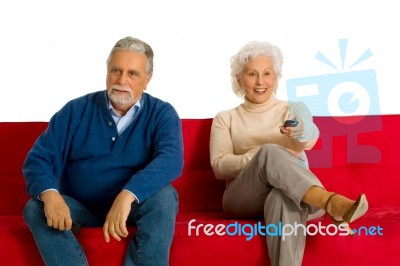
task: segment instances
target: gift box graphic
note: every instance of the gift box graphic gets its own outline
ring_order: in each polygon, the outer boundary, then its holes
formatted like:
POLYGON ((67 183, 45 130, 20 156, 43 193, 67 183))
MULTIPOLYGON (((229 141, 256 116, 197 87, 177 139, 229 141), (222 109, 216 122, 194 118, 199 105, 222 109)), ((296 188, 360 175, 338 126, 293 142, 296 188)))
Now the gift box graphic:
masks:
MULTIPOLYGON (((305 103, 310 110, 313 116, 329 116, 333 118, 329 125, 325 125, 319 130, 324 131, 320 140, 321 144, 321 149, 312 149, 308 154, 312 167, 332 167, 332 152, 333 138, 339 136, 347 136, 347 163, 378 163, 381 158, 380 150, 375 147, 359 141, 359 137, 364 133, 372 132, 381 130, 382 126, 381 120, 379 116, 380 112, 378 89, 375 69, 370 69, 354 71, 348 71, 353 67, 359 64, 371 56, 372 52, 368 49, 346 71, 341 71, 337 73, 288 79, 286 84, 287 88, 288 101, 301 101, 305 103), (365 154, 369 155, 367 158, 365 154)), ((347 47, 347 40, 339 40, 339 45, 342 62, 342 68, 344 70, 347 47)), ((338 70, 340 70, 333 64, 319 51, 316 56, 316 59, 338 70)))

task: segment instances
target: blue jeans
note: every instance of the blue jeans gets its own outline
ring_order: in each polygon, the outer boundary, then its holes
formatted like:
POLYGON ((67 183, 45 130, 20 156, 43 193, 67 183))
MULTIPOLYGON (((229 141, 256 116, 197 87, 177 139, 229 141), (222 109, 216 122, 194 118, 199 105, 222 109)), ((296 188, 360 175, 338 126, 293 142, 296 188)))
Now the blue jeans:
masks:
MULTIPOLYGON (((149 198, 139 204, 134 203, 127 222, 128 225, 136 225, 137 229, 136 233, 129 245, 125 256, 124 265, 155 265, 165 266, 169 264, 169 253, 174 233, 176 216, 178 211, 178 196, 176 190, 169 184, 149 198)), ((32 233, 42 258, 47 265, 54 265, 56 266, 65 265, 69 266, 88 265, 87 259, 82 247, 74 234, 70 231, 60 231, 48 226, 46 220, 44 213, 43 202, 31 198, 27 203, 24 210, 24 217, 25 221, 32 233)), ((82 227, 102 227, 105 220, 106 213, 93 212, 74 199, 70 197, 63 195, 63 197, 70 209, 72 220, 77 223, 82 227)))

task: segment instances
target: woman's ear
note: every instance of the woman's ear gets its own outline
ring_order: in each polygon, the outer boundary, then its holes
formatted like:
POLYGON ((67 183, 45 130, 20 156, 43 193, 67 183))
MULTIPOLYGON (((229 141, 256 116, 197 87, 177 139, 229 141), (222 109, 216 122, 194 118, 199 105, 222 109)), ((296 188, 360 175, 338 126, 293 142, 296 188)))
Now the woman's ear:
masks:
POLYGON ((275 94, 278 88, 279 80, 276 78, 275 86, 274 91, 275 94))
POLYGON ((242 87, 241 80, 239 75, 236 75, 236 79, 238 84, 239 84, 240 87, 242 87))

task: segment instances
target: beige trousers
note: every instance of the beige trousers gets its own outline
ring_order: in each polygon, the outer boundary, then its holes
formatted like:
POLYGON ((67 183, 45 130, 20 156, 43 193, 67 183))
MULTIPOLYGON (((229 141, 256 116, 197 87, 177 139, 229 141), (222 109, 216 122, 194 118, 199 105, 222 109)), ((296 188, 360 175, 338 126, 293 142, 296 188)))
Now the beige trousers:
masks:
MULTIPOLYGON (((245 168, 226 189, 223 198, 223 205, 224 211, 230 218, 261 218, 263 213, 266 225, 272 224, 278 225, 280 221, 282 225, 289 224, 293 225, 298 224, 306 225, 307 218, 308 214, 317 212, 317 209, 306 204, 301 201, 305 194, 311 186, 318 186, 323 187, 318 179, 307 167, 301 160, 286 149, 278 145, 272 144, 267 144, 262 146, 245 168)), ((305 235, 301 232, 296 235, 286 236, 283 241, 282 236, 266 236, 269 255, 273 266, 292 266, 301 265, 305 246, 305 235)))

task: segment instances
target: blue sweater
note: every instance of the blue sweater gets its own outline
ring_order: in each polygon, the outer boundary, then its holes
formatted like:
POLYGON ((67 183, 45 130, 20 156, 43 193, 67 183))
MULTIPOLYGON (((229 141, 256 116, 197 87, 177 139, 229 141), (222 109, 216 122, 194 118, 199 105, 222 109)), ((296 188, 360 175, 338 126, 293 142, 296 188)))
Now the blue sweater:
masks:
POLYGON ((76 99, 69 102, 51 118, 47 129, 37 140, 28 154, 23 167, 23 171, 28 193, 36 198, 44 191, 48 189, 57 189, 61 193, 72 197, 89 207, 102 208, 109 208, 117 195, 123 189, 127 189, 136 195, 141 203, 161 188, 180 176, 183 166, 183 149, 181 121, 177 113, 171 105, 147 94, 143 94, 143 104, 134 121, 118 136, 117 128, 107 106, 106 91, 99 91, 76 99))

